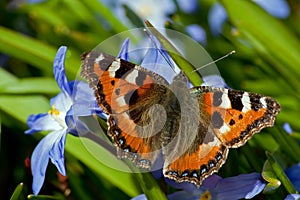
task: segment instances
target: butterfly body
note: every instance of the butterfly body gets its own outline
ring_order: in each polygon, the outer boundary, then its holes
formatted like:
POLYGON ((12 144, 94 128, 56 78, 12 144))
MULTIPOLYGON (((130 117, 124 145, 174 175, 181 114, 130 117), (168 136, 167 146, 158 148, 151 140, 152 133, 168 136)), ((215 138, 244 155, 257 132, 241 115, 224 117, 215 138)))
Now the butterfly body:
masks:
POLYGON ((240 147, 256 133, 265 127, 273 126, 276 116, 280 109, 279 104, 272 98, 253 93, 222 88, 203 86, 189 88, 186 76, 181 72, 175 77, 172 83, 168 83, 164 78, 157 74, 132 63, 122 60, 101 52, 92 52, 83 56, 82 63, 82 76, 87 79, 94 91, 99 106, 109 115, 108 122, 108 133, 118 148, 119 157, 131 159, 138 167, 150 170, 161 153, 164 158, 162 164, 164 176, 179 182, 188 181, 200 186, 204 179, 218 170, 225 162, 229 149, 240 147))

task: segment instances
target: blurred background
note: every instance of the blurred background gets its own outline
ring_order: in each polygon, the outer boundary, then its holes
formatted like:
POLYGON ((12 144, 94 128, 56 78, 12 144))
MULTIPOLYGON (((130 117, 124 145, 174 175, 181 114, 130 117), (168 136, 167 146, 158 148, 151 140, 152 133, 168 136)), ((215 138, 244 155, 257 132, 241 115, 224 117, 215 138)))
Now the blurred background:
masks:
MULTIPOLYGON (((74 80, 80 67, 80 54, 90 50, 109 37, 132 28, 145 27, 144 20, 148 20, 156 27, 166 27, 186 34, 202 45, 214 60, 235 49, 236 53, 218 62, 217 65, 223 78, 231 88, 259 93, 273 97, 281 104, 282 110, 273 129, 265 129, 262 134, 258 134, 244 146, 236 150, 231 150, 228 161, 219 173, 224 178, 242 173, 261 172, 266 159, 265 151, 280 153, 284 168, 300 162, 299 148, 290 149, 290 142, 297 144, 299 140, 300 120, 300 44, 299 40, 300 30, 300 3, 296 0, 263 0, 259 1, 213 0, 101 0, 0 0, 0 105, 1 127, 0 176, 0 199, 9 199, 18 185, 23 182, 18 199, 25 199, 32 193, 31 186, 32 179, 29 160, 33 150, 40 140, 48 132, 43 132, 32 135, 23 134, 28 128, 26 121, 30 114, 44 113, 50 110, 49 99, 58 94, 60 91, 53 77, 53 62, 57 49, 63 45, 69 47, 65 64, 68 80, 74 80), (286 122, 292 129, 282 129, 286 122), (278 135, 284 138, 285 142, 278 135)), ((51 195, 46 198, 71 199, 128 199, 145 192, 135 178, 118 172, 114 172, 104 169, 99 163, 86 159, 85 152, 82 152, 73 136, 68 136, 66 152, 67 177, 60 176, 53 165, 49 163, 45 183, 40 194, 51 195), (106 174, 113 173, 111 177, 106 174)), ((283 198, 288 192, 282 186, 272 192, 283 198)), ((263 197, 275 197, 271 194, 263 197)))

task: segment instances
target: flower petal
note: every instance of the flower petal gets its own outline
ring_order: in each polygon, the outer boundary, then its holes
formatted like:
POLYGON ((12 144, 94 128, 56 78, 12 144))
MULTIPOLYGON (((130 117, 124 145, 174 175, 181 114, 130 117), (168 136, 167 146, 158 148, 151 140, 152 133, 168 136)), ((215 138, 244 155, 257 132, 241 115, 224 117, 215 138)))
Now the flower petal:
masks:
POLYGON ((292 134, 293 132, 293 131, 289 123, 285 123, 283 124, 283 128, 288 134, 292 134))
POLYGON ((71 96, 71 93, 68 82, 65 72, 65 67, 64 65, 67 48, 68 47, 63 46, 59 48, 56 54, 53 65, 54 75, 56 81, 58 85, 62 92, 71 96))
POLYGON ((178 183, 174 180, 168 179, 170 178, 165 178, 166 183, 172 187, 178 189, 182 189, 186 192, 192 192, 198 190, 197 186, 191 183, 187 182, 178 183))
MULTIPOLYGON (((61 130, 56 132, 55 139, 55 140, 51 149, 49 152, 49 154, 51 161, 56 167, 60 173, 64 176, 66 175, 66 172, 64 162, 64 148, 66 140, 67 129, 63 129, 61 130)), ((54 133, 53 136, 51 137, 54 137, 54 133)))
POLYGON ((71 96, 70 96, 67 94, 62 92, 60 93, 56 96, 50 99, 50 104, 53 108, 53 105, 57 110, 61 112, 65 112, 66 113, 70 108, 72 104, 72 101, 71 96))
POLYGON ((270 14, 275 17, 280 18, 287 18, 290 14, 290 8, 286 0, 254 0, 254 2, 258 4, 260 6, 270 14))
POLYGON ((147 200, 147 198, 145 194, 140 194, 142 195, 139 195, 131 199, 132 200, 147 200))
POLYGON ((166 183, 172 187, 179 189, 181 189, 188 193, 195 193, 192 195, 196 196, 199 195, 206 190, 210 190, 216 187, 217 185, 222 179, 221 177, 215 174, 214 174, 205 179, 201 187, 199 188, 197 188, 197 186, 195 184, 187 182, 177 183, 176 181, 166 178, 165 179, 166 183))
POLYGON ((198 190, 195 192, 196 191, 192 192, 180 191, 172 193, 173 194, 168 195, 168 200, 179 200, 177 199, 184 200, 199 200, 203 198, 199 198, 202 196, 200 195, 204 193, 204 191, 198 190))
POLYGON ((300 198, 300 194, 289 194, 289 196, 288 194, 284 200, 299 200, 300 198))
POLYGON ((196 13, 194 12, 198 11, 199 7, 198 1, 196 0, 177 0, 179 6, 182 11, 186 13, 196 13))
POLYGON ((217 192, 217 198, 230 199, 240 199, 244 198, 249 199, 255 196, 261 192, 264 188, 266 184, 261 180, 261 175, 258 173, 253 173, 249 174, 243 174, 233 177, 226 178, 220 181, 216 188, 215 189, 217 192))
POLYGON ((218 184, 219 182, 223 180, 222 177, 219 176, 215 174, 212 174, 212 175, 208 177, 208 178, 203 181, 203 185, 202 186, 206 189, 210 189, 215 188, 218 184))
POLYGON ((150 47, 147 50, 146 54, 141 64, 142 67, 155 72, 163 77, 170 83, 173 81, 174 77, 177 73, 176 74, 176 70, 178 70, 177 66, 175 67, 172 60, 167 52, 161 45, 155 37, 151 36, 149 36, 153 38, 151 39, 154 43, 154 47, 150 47))
POLYGON ((33 4, 40 3, 45 1, 47 0, 25 0, 26 3, 33 4))
POLYGON ((200 85, 205 86, 215 87, 224 88, 230 88, 225 82, 223 78, 219 75, 215 74, 216 75, 212 75, 204 76, 202 77, 203 81, 204 82, 200 85))
MULTIPOLYGON (((62 136, 64 134, 61 130, 57 130, 50 133, 41 140, 34 150, 32 155, 31 158, 31 168, 33 176, 33 180, 32 189, 34 194, 37 195, 39 192, 43 184, 45 177, 46 169, 49 161, 50 155, 50 153, 54 147, 57 140, 60 140, 62 136)), ((60 165, 58 169, 62 167, 60 165)))
POLYGON ((297 164, 291 167, 286 170, 286 174, 291 181, 293 185, 296 189, 298 191, 300 191, 300 163, 297 164))
POLYGON ((68 127, 68 128, 67 132, 72 134, 76 136, 82 136, 90 132, 88 126, 84 123, 77 117, 73 115, 67 114, 66 118, 66 123, 68 127))
POLYGON ((129 59, 128 53, 130 40, 128 37, 123 43, 119 52, 118 57, 119 58, 127 61, 131 61, 129 59))
POLYGON ((219 35, 221 32, 222 34, 222 29, 223 25, 227 18, 227 14, 226 11, 222 5, 218 3, 215 3, 210 10, 208 16, 208 20, 211 31, 213 35, 219 35))
POLYGON ((47 113, 41 113, 43 114, 31 115, 29 116, 27 120, 27 123, 30 128, 29 130, 25 131, 25 134, 32 134, 39 131, 58 130, 62 129, 61 128, 61 126, 47 113))
POLYGON ((71 107, 68 112, 68 115, 85 116, 89 116, 95 113, 97 114, 104 119, 107 119, 107 116, 97 104, 96 99, 94 92, 89 86, 86 82, 80 81, 73 81, 69 83, 72 84, 72 99, 73 103, 71 107))
POLYGON ((190 25, 189 25, 185 27, 185 31, 195 40, 198 42, 199 42, 204 45, 206 44, 206 33, 204 29, 200 26, 196 24, 192 24, 190 25))

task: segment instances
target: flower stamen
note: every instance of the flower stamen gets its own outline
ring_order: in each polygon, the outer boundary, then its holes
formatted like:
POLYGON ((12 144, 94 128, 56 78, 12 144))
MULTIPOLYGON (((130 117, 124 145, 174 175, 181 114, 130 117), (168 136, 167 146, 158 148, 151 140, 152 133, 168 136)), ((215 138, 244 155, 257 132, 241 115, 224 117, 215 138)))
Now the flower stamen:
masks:
POLYGON ((48 112, 48 114, 51 115, 58 115, 61 113, 56 109, 55 105, 52 105, 51 111, 50 109, 48 112))
POLYGON ((207 190, 200 196, 199 200, 211 200, 211 193, 207 190))

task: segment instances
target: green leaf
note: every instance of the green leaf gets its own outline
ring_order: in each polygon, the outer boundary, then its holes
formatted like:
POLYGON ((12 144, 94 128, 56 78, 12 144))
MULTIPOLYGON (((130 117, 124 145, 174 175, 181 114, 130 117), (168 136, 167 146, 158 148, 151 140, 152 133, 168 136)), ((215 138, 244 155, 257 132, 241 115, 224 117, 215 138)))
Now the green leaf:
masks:
MULTIPOLYGON (((35 39, 29 37, 22 34, 0 26, 0 52, 5 53, 20 59, 38 68, 44 72, 44 73, 52 76, 53 72, 53 61, 56 54, 57 48, 52 47, 41 42, 35 39)), ((70 67, 67 66, 66 69, 70 76, 75 76, 80 65, 80 58, 78 55, 77 59, 73 56, 70 58, 68 58, 68 64, 70 67), (78 66, 78 68, 75 67, 78 66)), ((71 54, 67 53, 67 57, 71 54)))
POLYGON ((79 138, 71 136, 68 136, 67 141, 65 148, 66 150, 81 161, 86 165, 98 175, 102 178, 107 180, 123 191, 128 195, 132 197, 139 195, 141 192, 140 187, 136 183, 131 173, 128 172, 132 171, 120 160, 113 155, 100 145, 86 138, 79 138), (120 171, 116 169, 122 169, 125 171, 120 171))
POLYGON ((281 183, 276 176, 273 169, 272 168, 269 161, 267 160, 264 164, 262 172, 262 178, 268 182, 265 188, 264 189, 264 193, 271 193, 275 191, 279 186, 280 188, 281 183))
POLYGON ((263 53, 263 55, 273 63, 278 63, 273 67, 288 81, 290 81, 292 87, 299 91, 300 84, 298 78, 300 76, 300 72, 298 66, 300 66, 300 43, 296 36, 282 23, 268 14, 260 7, 251 1, 222 0, 221 1, 229 15, 230 20, 238 29, 250 42, 257 51, 263 53))
POLYGON ((33 200, 63 200, 63 198, 55 197, 57 196, 43 195, 28 195, 28 199, 33 200))
POLYGON ((25 96, 5 95, 1 95, 0 98, 0 111, 11 116, 17 120, 25 124, 29 115, 31 114, 44 113, 48 111, 50 109, 49 100, 43 96, 34 95, 30 96, 25 96))
POLYGON ((300 152, 300 147, 298 143, 291 137, 286 133, 280 129, 277 128, 277 129, 274 128, 272 133, 273 138, 276 140, 280 147, 282 147, 282 151, 286 153, 294 162, 299 162, 300 152))
POLYGON ((15 189, 10 199, 11 200, 17 200, 21 199, 21 195, 24 187, 24 184, 22 183, 20 183, 15 189))
POLYGON ((142 189, 148 200, 157 200, 155 199, 162 200, 166 200, 167 198, 157 183, 154 179, 151 173, 147 172, 142 174, 141 169, 140 169, 134 166, 133 163, 129 161, 130 162, 127 162, 128 165, 134 174, 134 177, 138 180, 139 184, 142 189))
POLYGON ((43 23, 54 26, 54 27, 65 26, 66 24, 66 23, 63 18, 59 15, 58 16, 57 10, 54 9, 47 4, 25 4, 21 7, 24 12, 30 13, 30 14, 34 20, 42 21, 43 23))
POLYGON ((139 182, 144 194, 145 194, 148 200, 167 200, 167 198, 165 194, 164 194, 159 186, 156 182, 153 177, 150 173, 138 173, 134 176, 137 177, 138 181, 139 182))
MULTIPOLYGON (((60 91, 55 80, 52 78, 43 77, 39 78, 25 78, 13 83, 3 85, 3 87, 0 83, 0 93, 13 94, 37 93, 44 94, 49 94, 54 95, 59 93, 60 91)), ((0 76, 1 78, 1 73, 0 76)))
POLYGON ((2 87, 4 85, 14 84, 14 83, 18 82, 18 78, 16 77, 12 74, 8 72, 4 69, 0 67, 0 87, 2 87))
POLYGON ((57 50, 45 44, 44 44, 37 40, 33 39, 21 34, 0 26, 0 51, 7 54, 11 55, 24 61, 35 66, 43 71, 47 74, 52 74, 52 68, 51 68, 56 51, 57 50))
POLYGON ((267 157, 271 167, 273 169, 274 173, 278 178, 281 182, 287 191, 291 194, 295 194, 297 192, 291 182, 286 175, 284 171, 277 160, 275 156, 274 157, 272 153, 266 152, 267 157))
POLYGON ((144 27, 144 24, 140 17, 131 9, 128 5, 124 4, 123 7, 125 11, 126 15, 135 26, 136 27, 144 27))
POLYGON ((249 142, 255 142, 259 147, 264 149, 264 150, 272 152, 276 151, 279 147, 279 144, 274 139, 272 134, 270 132, 270 134, 263 132, 265 133, 261 132, 263 133, 256 134, 249 142), (267 141, 269 142, 266 142, 267 141))

